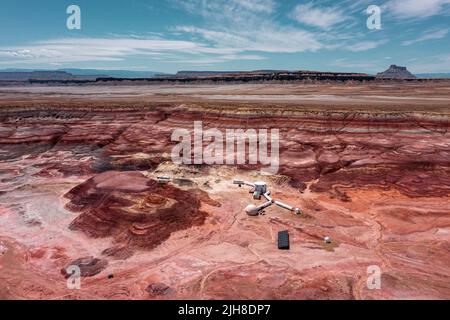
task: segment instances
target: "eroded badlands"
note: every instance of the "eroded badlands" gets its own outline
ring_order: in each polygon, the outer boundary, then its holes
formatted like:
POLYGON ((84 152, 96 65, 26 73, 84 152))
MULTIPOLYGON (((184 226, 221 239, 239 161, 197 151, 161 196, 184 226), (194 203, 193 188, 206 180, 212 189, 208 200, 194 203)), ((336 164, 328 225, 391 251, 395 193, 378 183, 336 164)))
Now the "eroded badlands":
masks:
POLYGON ((450 87, 448 83, 428 84, 395 83, 374 85, 278 85, 130 87, 40 87, 0 88, 0 299, 6 299, 321 299, 369 299, 450 298, 450 87), (203 121, 205 128, 280 129, 280 169, 277 175, 261 175, 259 166, 245 165, 238 166, 174 165, 169 155, 175 143, 170 141, 173 130, 179 128, 193 129, 193 121, 203 121), (234 177, 266 181, 277 199, 302 208, 303 214, 297 217, 280 208, 270 207, 263 216, 249 217, 242 211, 252 200, 249 191, 231 184, 234 177), (76 264, 82 271, 81 290, 67 289, 65 267, 76 264), (367 267, 376 265, 381 269, 381 290, 367 288, 367 267), (279 230, 290 230, 291 251, 277 250, 276 237, 279 230), (168 185, 160 185, 154 180, 163 174, 176 179, 168 185), (324 236, 332 237, 332 244, 323 243, 324 236))

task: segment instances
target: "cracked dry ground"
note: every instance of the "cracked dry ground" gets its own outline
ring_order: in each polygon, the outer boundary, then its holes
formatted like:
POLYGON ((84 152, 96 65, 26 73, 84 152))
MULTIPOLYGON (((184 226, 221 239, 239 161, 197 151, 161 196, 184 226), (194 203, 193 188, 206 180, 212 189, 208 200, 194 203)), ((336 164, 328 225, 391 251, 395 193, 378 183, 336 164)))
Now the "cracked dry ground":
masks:
POLYGON ((283 112, 266 110, 261 114, 259 105, 226 103, 226 107, 207 110, 195 101, 188 105, 164 102, 160 105, 111 109, 93 108, 87 112, 65 100, 62 106, 2 109, 0 132, 0 299, 7 299, 299 299, 369 299, 450 298, 450 135, 447 131, 449 115, 441 112, 388 113, 382 112, 335 111, 309 112, 291 105, 283 107, 283 112), (248 166, 176 166, 170 162, 171 134, 176 127, 192 129, 194 120, 202 120, 205 128, 280 128, 280 171, 276 176, 259 175, 258 168, 248 166), (248 217, 242 210, 252 200, 247 190, 231 185, 235 175, 250 181, 266 180, 276 198, 304 209, 304 215, 294 216, 279 208, 270 207, 264 216, 248 217), (72 264, 80 265, 82 271, 81 290, 67 290, 64 268, 72 264), (382 271, 381 290, 367 289, 367 267, 378 265, 382 271), (291 251, 278 251, 276 237, 279 230, 290 230, 291 251), (169 175, 178 179, 171 184, 161 187, 154 180, 157 175, 169 175), (328 245, 323 243, 323 236, 330 236, 334 241, 328 245))

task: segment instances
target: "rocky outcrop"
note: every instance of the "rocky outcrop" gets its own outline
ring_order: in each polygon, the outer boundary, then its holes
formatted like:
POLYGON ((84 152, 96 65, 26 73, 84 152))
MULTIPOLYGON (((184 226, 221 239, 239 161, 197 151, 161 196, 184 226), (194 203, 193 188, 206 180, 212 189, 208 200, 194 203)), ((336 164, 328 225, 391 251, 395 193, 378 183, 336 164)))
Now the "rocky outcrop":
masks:
POLYGON ((67 278, 73 275, 71 267, 75 266, 79 268, 81 277, 90 277, 94 276, 98 274, 107 267, 108 261, 104 259, 95 258, 91 256, 85 257, 77 259, 69 263, 66 267, 61 270, 61 273, 67 278))
POLYGON ((386 71, 376 74, 376 78, 381 79, 416 79, 416 76, 409 72, 406 67, 403 67, 395 65, 391 65, 386 71))
POLYGON ((208 213, 200 209, 203 202, 212 205, 220 205, 209 198, 205 192, 198 190, 186 191, 171 185, 162 186, 155 181, 147 178, 138 172, 122 172, 110 171, 98 175, 71 190, 65 196, 71 200, 67 205, 70 210, 82 213, 70 224, 70 230, 79 230, 94 238, 112 237, 117 244, 122 244, 122 248, 114 248, 104 251, 104 254, 126 258, 130 255, 123 247, 134 248, 152 249, 162 243, 174 232, 203 224, 208 213))
POLYGON ((172 291, 170 287, 163 283, 153 283, 149 285, 148 285, 146 289, 150 297, 164 296, 169 294, 172 291))

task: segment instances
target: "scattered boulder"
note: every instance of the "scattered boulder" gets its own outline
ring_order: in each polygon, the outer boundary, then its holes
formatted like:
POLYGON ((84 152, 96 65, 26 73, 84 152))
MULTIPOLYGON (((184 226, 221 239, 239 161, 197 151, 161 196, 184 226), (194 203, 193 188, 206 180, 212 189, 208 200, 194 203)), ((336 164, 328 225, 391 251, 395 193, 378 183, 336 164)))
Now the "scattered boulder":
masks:
POLYGON ((90 257, 85 257, 77 259, 69 263, 66 267, 61 270, 61 273, 68 279, 73 273, 68 273, 68 269, 72 266, 76 266, 80 268, 81 277, 90 277, 94 276, 98 274, 108 266, 108 261, 104 259, 100 259, 89 256, 90 257))
POLYGON ((0 243, 0 256, 5 254, 8 250, 8 248, 0 243))
POLYGON ((146 289, 150 296, 161 296, 169 294, 172 291, 170 287, 163 283, 153 283, 149 285, 148 285, 146 289))

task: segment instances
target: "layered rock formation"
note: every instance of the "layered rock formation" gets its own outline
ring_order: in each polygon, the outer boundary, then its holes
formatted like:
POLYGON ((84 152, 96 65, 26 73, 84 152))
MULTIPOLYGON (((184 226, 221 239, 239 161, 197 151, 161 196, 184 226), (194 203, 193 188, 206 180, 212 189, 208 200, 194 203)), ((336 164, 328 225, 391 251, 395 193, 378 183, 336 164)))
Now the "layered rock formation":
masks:
POLYGON ((125 249, 139 248, 152 249, 167 240, 173 232, 190 228, 204 223, 207 213, 199 209, 202 203, 218 206, 220 204, 211 200, 204 191, 196 190, 185 191, 170 185, 161 185, 137 172, 125 172, 109 171, 98 175, 71 190, 64 196, 72 200, 66 205, 70 210, 82 213, 68 226, 72 230, 81 230, 93 238, 110 237, 114 238, 114 244, 119 245, 120 251, 115 248, 105 250, 104 253, 110 256, 120 257, 125 249))

